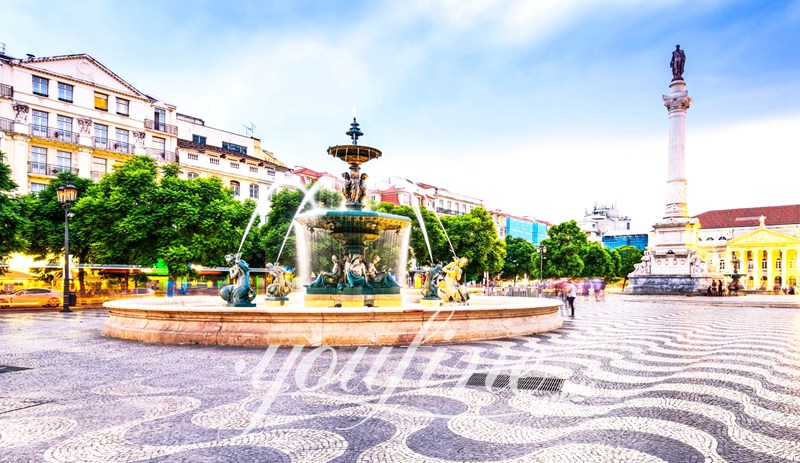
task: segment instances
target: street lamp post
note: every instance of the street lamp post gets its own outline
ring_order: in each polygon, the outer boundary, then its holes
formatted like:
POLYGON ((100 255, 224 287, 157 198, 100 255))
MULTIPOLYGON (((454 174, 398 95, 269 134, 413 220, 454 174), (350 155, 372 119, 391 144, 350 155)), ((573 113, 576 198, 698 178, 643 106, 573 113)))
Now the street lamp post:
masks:
POLYGON ((546 246, 541 245, 536 248, 539 252, 540 268, 540 286, 543 285, 543 254, 546 254, 547 250, 546 246))
POLYGON ((67 179, 67 183, 61 186, 56 190, 59 203, 64 207, 65 213, 65 247, 64 270, 64 289, 62 314, 71 312, 69 305, 69 227, 68 223, 69 213, 69 209, 76 199, 78 189, 72 184, 71 180, 67 179))

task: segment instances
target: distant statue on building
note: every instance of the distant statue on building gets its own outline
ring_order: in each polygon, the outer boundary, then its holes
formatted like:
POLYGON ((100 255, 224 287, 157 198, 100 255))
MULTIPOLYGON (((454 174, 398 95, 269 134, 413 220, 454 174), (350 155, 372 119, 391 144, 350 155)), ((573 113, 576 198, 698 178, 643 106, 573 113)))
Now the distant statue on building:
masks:
POLYGON ((676 45, 676 49, 672 54, 672 58, 670 64, 673 74, 673 81, 683 80, 682 74, 683 75, 686 58, 684 50, 680 50, 680 45, 676 45))
POLYGON ((641 274, 651 274, 651 256, 646 250, 642 257, 641 263, 635 265, 635 269, 633 273, 638 275, 641 274))
POLYGON ((698 252, 694 252, 691 256, 689 261, 690 267, 690 274, 701 273, 706 273, 707 269, 707 265, 706 261, 702 258, 698 252))

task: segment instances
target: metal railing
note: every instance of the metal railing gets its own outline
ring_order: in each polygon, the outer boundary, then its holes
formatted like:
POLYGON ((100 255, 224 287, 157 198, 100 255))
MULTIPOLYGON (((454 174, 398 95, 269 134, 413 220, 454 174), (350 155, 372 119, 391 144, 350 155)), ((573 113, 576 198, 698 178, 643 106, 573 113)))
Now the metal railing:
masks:
POLYGON ((461 215, 464 213, 458 210, 442 208, 443 207, 437 207, 435 212, 451 215, 461 215))
POLYGON ((13 90, 13 86, 5 84, 0 84, 0 97, 5 98, 13 98, 14 92, 13 90))
POLYGON ((177 136, 178 132, 177 126, 168 124, 162 122, 149 119, 145 119, 144 124, 146 129, 154 130, 166 133, 177 136))
POLYGON ((146 151, 149 156, 158 161, 162 161, 166 162, 177 163, 179 158, 175 152, 168 151, 158 148, 147 148, 146 151))
POLYGON ((108 149, 117 152, 127 154, 133 154, 134 150, 134 145, 128 142, 112 140, 108 140, 108 149))
POLYGON ((4 118, 0 118, 0 131, 9 132, 13 132, 14 130, 14 121, 10 119, 4 118))
POLYGON ((78 168, 66 166, 49 164, 33 161, 28 161, 28 173, 42 175, 55 176, 61 172, 70 172, 76 175, 78 174, 78 168))
POLYGON ((33 137, 62 141, 73 144, 79 144, 79 133, 57 128, 53 128, 39 125, 30 125, 30 135, 33 137))

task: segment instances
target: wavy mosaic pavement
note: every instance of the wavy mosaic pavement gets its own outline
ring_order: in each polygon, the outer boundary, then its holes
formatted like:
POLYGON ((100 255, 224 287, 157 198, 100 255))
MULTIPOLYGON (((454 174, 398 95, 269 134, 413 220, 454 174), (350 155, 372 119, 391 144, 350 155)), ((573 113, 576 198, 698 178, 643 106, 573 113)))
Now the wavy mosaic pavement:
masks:
POLYGON ((55 462, 427 462, 767 462, 800 461, 800 309, 683 305, 661 300, 610 296, 606 302, 581 302, 575 318, 558 331, 535 336, 437 347, 302 349, 260 349, 149 345, 102 337, 99 330, 106 316, 105 312, 0 314, 0 364, 30 369, 0 373, 0 462, 38 461, 55 462), (472 373, 565 378, 560 393, 465 386, 472 373))

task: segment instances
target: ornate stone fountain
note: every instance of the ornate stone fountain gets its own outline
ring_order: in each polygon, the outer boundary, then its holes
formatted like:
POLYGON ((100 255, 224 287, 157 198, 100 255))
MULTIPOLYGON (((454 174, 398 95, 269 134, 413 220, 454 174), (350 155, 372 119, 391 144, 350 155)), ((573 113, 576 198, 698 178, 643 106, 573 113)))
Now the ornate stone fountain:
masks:
MULTIPOLYGON (((305 296, 283 287, 280 273, 267 289, 267 298, 253 305, 247 272, 237 270, 239 278, 222 294, 224 301, 217 296, 198 296, 131 299, 107 302, 109 317, 102 330, 105 335, 125 339, 159 343, 252 346, 284 345, 331 346, 403 345, 460 342, 529 335, 561 328, 562 320, 558 313, 560 300, 540 298, 469 296, 466 287, 459 284, 464 259, 457 259, 446 266, 438 266, 428 279, 432 283, 435 275, 444 276, 437 285, 430 284, 424 296, 418 291, 404 293, 391 271, 376 268, 382 260, 392 263, 398 276, 404 272, 410 221, 407 217, 364 211, 366 175, 360 172, 361 164, 381 156, 380 150, 356 144, 362 133, 355 118, 348 133, 353 144, 329 147, 328 153, 348 163, 349 171, 344 174, 346 211, 314 211, 298 215, 295 221, 305 239, 309 234, 319 240, 302 245, 298 233, 298 257, 312 247, 318 248, 315 279, 307 284, 305 296)), ((242 270, 246 263, 239 262, 237 269, 242 270)), ((271 269, 280 272, 279 265, 271 269)))
MULTIPOLYGON (((296 221, 309 233, 326 233, 342 245, 342 257, 332 254, 333 268, 328 272, 318 269, 312 269, 319 276, 307 286, 305 301, 307 307, 357 307, 372 306, 381 307, 398 306, 402 304, 401 287, 389 271, 378 271, 377 264, 389 256, 382 256, 369 244, 378 241, 387 231, 400 235, 412 222, 406 217, 364 210, 367 189, 366 184, 367 174, 361 172, 361 165, 382 155, 381 151, 368 146, 358 145, 358 139, 363 133, 354 117, 350 129, 346 132, 353 144, 328 147, 327 153, 349 164, 349 171, 342 173, 345 182, 343 190, 346 210, 314 211, 298 215, 296 221)), ((400 246, 398 252, 405 252, 406 246, 400 246)))

